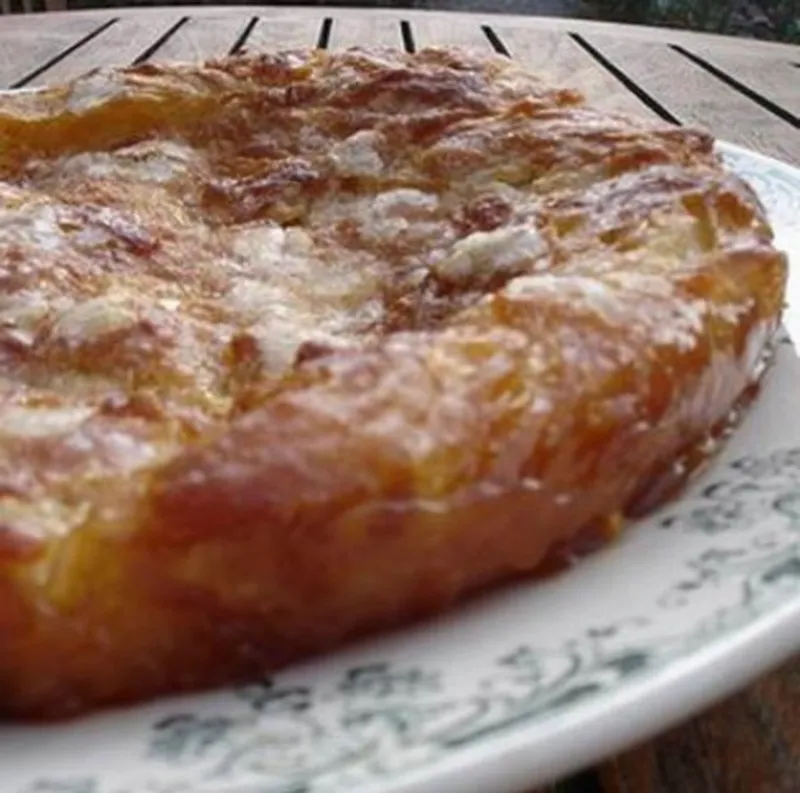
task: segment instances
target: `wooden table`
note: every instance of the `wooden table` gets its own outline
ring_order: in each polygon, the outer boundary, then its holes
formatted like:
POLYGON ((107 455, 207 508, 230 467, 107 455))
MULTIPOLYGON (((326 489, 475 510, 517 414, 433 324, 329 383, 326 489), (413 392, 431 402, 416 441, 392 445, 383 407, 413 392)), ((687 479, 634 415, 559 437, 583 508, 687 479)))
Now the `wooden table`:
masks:
MULTIPOLYGON (((0 86, 23 87, 67 79, 96 66, 153 60, 197 59, 250 49, 316 45, 329 48, 371 43, 415 49, 434 44, 459 44, 509 55, 547 76, 582 89, 594 102, 606 108, 660 117, 674 123, 706 126, 717 136, 800 165, 800 47, 710 36, 695 33, 555 19, 486 15, 277 7, 183 7, 56 13, 0 17, 0 86)), ((574 793, 800 793, 800 662, 794 662, 708 713, 559 787, 574 793)))

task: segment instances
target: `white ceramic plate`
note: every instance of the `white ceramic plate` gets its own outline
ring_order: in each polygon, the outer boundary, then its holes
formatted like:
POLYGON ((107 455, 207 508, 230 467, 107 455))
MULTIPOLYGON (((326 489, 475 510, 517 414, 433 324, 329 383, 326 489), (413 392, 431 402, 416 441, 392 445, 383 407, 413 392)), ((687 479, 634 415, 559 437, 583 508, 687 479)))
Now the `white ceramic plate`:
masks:
MULTIPOLYGON (((800 333, 800 295, 792 278, 786 337, 759 400, 720 458, 683 498, 630 529, 621 541, 551 581, 521 584, 489 596, 441 619, 368 642, 244 688, 166 701, 49 728, 0 727, 0 790, 4 793, 402 793, 507 793, 532 788, 659 731, 740 686, 800 648, 800 365, 790 338, 800 333)), ((800 171, 738 148, 722 147, 732 167, 751 181, 768 207, 781 246, 800 264, 800 171)))

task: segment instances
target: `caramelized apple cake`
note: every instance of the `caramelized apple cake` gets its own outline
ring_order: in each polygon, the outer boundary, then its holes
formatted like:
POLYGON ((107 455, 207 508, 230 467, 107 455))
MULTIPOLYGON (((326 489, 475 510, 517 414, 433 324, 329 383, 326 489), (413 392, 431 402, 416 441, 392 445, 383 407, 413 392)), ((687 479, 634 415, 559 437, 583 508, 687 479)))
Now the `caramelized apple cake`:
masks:
POLYGON ((600 113, 574 91, 546 85, 508 61, 442 48, 409 55, 389 49, 244 55, 198 65, 145 66, 93 72, 65 85, 0 95, 0 709, 9 718, 48 718, 251 678, 370 631, 440 611, 472 591, 536 571, 547 557, 593 528, 616 526, 632 505, 681 455, 710 435, 756 378, 781 309, 787 266, 753 190, 723 167, 703 132, 600 113))

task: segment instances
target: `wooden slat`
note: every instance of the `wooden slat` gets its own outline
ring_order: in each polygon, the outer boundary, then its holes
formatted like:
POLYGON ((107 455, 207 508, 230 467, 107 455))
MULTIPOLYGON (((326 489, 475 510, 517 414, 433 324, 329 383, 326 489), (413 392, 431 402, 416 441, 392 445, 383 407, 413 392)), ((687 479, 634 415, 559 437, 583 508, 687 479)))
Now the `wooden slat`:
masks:
POLYGON ((278 19, 262 18, 254 28, 245 45, 244 50, 252 52, 282 49, 297 47, 310 47, 316 45, 324 14, 318 12, 315 16, 300 17, 296 19, 278 19))
POLYGON ((69 80, 99 66, 120 66, 129 64, 155 42, 161 36, 180 20, 182 15, 173 10, 154 18, 146 18, 135 16, 126 16, 81 48, 33 80, 30 85, 40 85, 69 80))
POLYGON ((703 50, 689 48, 685 48, 688 52, 693 53, 739 82, 800 118, 800 73, 791 63, 782 59, 767 58, 756 55, 748 55, 746 51, 738 53, 726 47, 703 50))
POLYGON ((112 13, 78 16, 60 15, 56 24, 31 24, 31 17, 13 16, 3 18, 0 32, 0 87, 6 88, 16 83, 58 54, 70 47, 112 18, 112 13))
POLYGON ((705 127, 719 138, 746 146, 791 162, 800 163, 800 137, 792 127, 731 87, 726 85, 665 45, 651 44, 608 36, 592 36, 587 39, 591 45, 662 105, 684 123, 705 127))
POLYGON ((800 698, 800 661, 795 660, 778 672, 768 676, 744 693, 730 699, 707 713, 645 745, 624 754, 603 766, 600 772, 605 793, 757 793, 797 793, 800 789, 800 722, 797 717, 797 705, 800 698))
POLYGON ((248 17, 243 15, 241 18, 232 16, 192 18, 184 25, 152 56, 152 60, 158 62, 187 60, 193 61, 222 56, 229 52, 248 23, 248 17))
POLYGON ((511 55, 544 79, 575 88, 583 92, 589 101, 598 107, 611 112, 629 113, 641 116, 655 117, 655 113, 596 62, 587 52, 579 47, 566 33, 555 31, 497 27, 495 32, 508 49, 511 55))
POLYGON ((456 45, 473 49, 480 52, 488 53, 493 52, 491 45, 481 28, 482 22, 479 14, 467 19, 458 16, 448 17, 429 17, 422 15, 409 16, 411 28, 417 48, 439 45, 456 45))
POLYGON ((378 18, 372 18, 365 16, 364 18, 340 19, 334 19, 330 38, 329 49, 371 45, 401 47, 402 43, 400 21, 396 19, 378 18))

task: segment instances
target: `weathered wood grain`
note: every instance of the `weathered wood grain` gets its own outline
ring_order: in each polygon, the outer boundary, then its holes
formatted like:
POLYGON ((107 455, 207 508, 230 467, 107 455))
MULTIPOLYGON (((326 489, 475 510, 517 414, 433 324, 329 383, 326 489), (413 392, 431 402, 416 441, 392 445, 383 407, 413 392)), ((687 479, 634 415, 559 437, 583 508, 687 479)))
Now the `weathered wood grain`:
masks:
POLYGON ((494 30, 507 47, 511 55, 540 76, 556 83, 570 86, 582 91, 591 103, 610 112, 619 112, 651 117, 656 114, 603 68, 565 32, 550 30, 523 29, 498 25, 494 30))
POLYGON ((737 52, 728 48, 717 48, 702 50, 684 48, 689 52, 700 57, 710 64, 744 85, 798 117, 800 117, 800 72, 787 61, 757 54, 749 54, 747 50, 737 52))
POLYGON ((800 789, 800 719, 797 712, 800 699, 800 661, 793 661, 775 673, 764 678, 745 692, 726 701, 697 718, 605 764, 600 772, 605 793, 765 793, 797 793, 800 789))
MULTIPOLYGON (((159 16, 157 25, 148 19, 134 15, 125 16, 98 36, 31 81, 31 85, 53 84, 74 78, 96 67, 128 65, 142 53, 183 16, 178 9, 172 9, 170 13, 159 16)), ((37 17, 37 23, 44 28, 52 17, 48 15, 37 17)))
POLYGON ((59 53, 65 50, 112 18, 113 14, 108 11, 101 14, 74 16, 57 14, 52 17, 48 16, 46 23, 35 24, 33 20, 42 21, 43 17, 31 17, 16 15, 3 18, 0 32, 0 87, 6 88, 16 83, 59 53), (49 19, 56 19, 52 24, 49 19))
POLYGON ((494 51, 481 28, 483 21, 482 16, 476 15, 465 18, 459 15, 454 17, 417 15, 409 16, 409 20, 414 39, 418 49, 436 45, 457 45, 488 54, 494 51))
POLYGON ((589 43, 682 122, 706 128, 718 137, 794 163, 800 163, 800 136, 793 127, 665 45, 627 40, 606 35, 588 37, 589 43))
POLYGON ((331 49, 371 45, 383 46, 402 47, 400 20, 385 18, 372 18, 366 17, 362 19, 343 20, 333 21, 329 45, 331 49))
MULTIPOLYGON (((253 52, 301 47, 311 47, 316 45, 323 14, 318 11, 316 15, 307 15, 296 19, 261 17, 245 43, 244 50, 253 52)), ((240 9, 244 12, 250 9, 240 9)))
POLYGON ((187 60, 193 61, 222 56, 229 52, 250 20, 242 14, 242 17, 231 16, 209 17, 193 17, 178 30, 154 54, 150 60, 161 62, 187 60))

